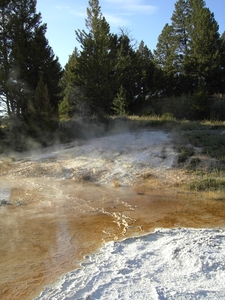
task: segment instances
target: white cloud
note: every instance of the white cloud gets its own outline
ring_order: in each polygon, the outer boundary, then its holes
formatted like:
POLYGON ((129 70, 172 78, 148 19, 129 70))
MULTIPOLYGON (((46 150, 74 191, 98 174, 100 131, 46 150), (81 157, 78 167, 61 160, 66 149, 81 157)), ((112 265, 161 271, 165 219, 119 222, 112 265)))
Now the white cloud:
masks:
MULTIPOLYGON (((158 8, 156 6, 148 5, 145 0, 102 0, 102 6, 100 2, 102 10, 103 15, 106 19, 110 26, 117 27, 126 27, 131 26, 134 21, 131 17, 138 14, 141 15, 146 14, 144 15, 154 14, 158 8)), ((87 15, 86 11, 87 7, 83 5, 73 5, 69 4, 67 5, 57 5, 56 7, 59 12, 66 12, 71 15, 81 18, 86 19, 87 15)))
POLYGON ((106 17, 107 22, 114 26, 127 26, 131 23, 130 22, 129 20, 122 17, 111 14, 106 13, 105 15, 104 13, 105 19, 106 17))
POLYGON ((153 14, 157 11, 157 7, 152 5, 145 4, 144 5, 143 0, 105 0, 105 2, 111 4, 113 7, 114 8, 122 10, 123 12, 132 13, 136 13, 134 12, 148 14, 153 14))
POLYGON ((78 6, 75 10, 74 7, 69 6, 65 5, 58 5, 57 4, 56 9, 60 11, 64 11, 75 16, 85 18, 86 16, 86 7, 80 6, 80 7, 78 6))
POLYGON ((103 14, 106 18, 106 19, 109 23, 111 25, 119 27, 124 26, 130 26, 133 22, 134 21, 130 18, 133 16, 138 14, 141 15, 145 14, 146 15, 154 14, 157 10, 157 6, 150 5, 143 3, 146 1, 142 0, 104 0, 102 6, 103 10, 103 14))
POLYGON ((152 14, 156 12, 157 8, 157 7, 149 5, 139 5, 133 4, 135 5, 131 5, 124 7, 129 11, 143 13, 152 14))

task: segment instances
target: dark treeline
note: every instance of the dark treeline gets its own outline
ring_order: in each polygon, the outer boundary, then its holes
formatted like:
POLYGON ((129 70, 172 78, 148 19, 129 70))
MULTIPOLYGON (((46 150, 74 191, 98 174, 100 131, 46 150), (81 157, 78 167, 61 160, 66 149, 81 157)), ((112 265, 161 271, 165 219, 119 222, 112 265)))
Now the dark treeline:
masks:
POLYGON ((150 114, 155 114, 159 115, 169 113, 177 118, 198 119, 216 118, 221 120, 225 119, 225 100, 217 96, 225 94, 225 33, 219 35, 219 27, 212 12, 207 8, 203 0, 178 0, 175 5, 170 24, 165 24, 159 37, 156 48, 153 52, 142 42, 137 47, 126 30, 121 29, 119 33, 111 33, 109 24, 102 14, 100 5, 98 0, 90 0, 87 10, 86 30, 75 30, 75 36, 80 45, 80 50, 75 48, 63 71, 45 36, 47 25, 41 23, 41 14, 36 12, 36 0, 0 0, 1 5, 0 18, 0 101, 3 103, 10 121, 10 127, 11 133, 18 137, 18 132, 22 131, 31 136, 39 138, 45 136, 43 132, 48 133, 58 129, 59 119, 70 119, 78 116, 84 118, 96 118, 103 121, 109 115, 150 114))
POLYGON ((58 121, 58 104, 60 100, 60 89, 59 84, 62 74, 62 69, 50 46, 45 36, 47 25, 41 23, 41 14, 36 12, 36 1, 30 0, 23 0, 19 1, 13 0, 0 0, 0 98, 1 104, 5 109, 10 121, 10 130, 11 138, 16 145, 21 138, 20 133, 26 134, 37 138, 44 134, 45 131, 50 131, 54 130, 58 121))

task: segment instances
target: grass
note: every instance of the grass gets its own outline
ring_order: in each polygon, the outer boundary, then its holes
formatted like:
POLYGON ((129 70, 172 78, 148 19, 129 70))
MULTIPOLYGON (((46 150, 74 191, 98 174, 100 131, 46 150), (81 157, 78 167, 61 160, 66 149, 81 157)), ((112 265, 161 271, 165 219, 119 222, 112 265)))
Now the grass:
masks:
POLYGON ((137 117, 139 116, 133 116, 127 117, 129 118, 131 127, 136 128, 144 128, 148 127, 153 128, 157 128, 167 130, 171 130, 175 127, 178 126, 179 122, 174 118, 173 118, 171 114, 165 114, 161 116, 154 115, 150 116, 137 117))
POLYGON ((195 180, 187 184, 187 188, 192 191, 221 193, 225 195, 225 133, 224 135, 225 127, 225 123, 223 122, 208 121, 200 122, 189 122, 185 121, 180 123, 180 126, 176 130, 176 134, 178 134, 181 141, 185 144, 191 144, 194 147, 188 148, 190 147, 185 147, 181 148, 178 160, 183 163, 190 157, 195 154, 192 148, 196 147, 200 150, 201 154, 210 159, 214 159, 216 166, 211 165, 202 170, 200 167, 201 161, 201 157, 197 156, 189 160, 189 164, 185 165, 188 171, 192 171, 196 176, 195 180))
POLYGON ((195 154, 195 152, 193 148, 194 147, 182 147, 178 148, 179 155, 178 158, 178 163, 181 164, 187 161, 187 159, 195 154))
POLYGON ((189 132, 185 132, 183 133, 185 137, 189 140, 189 142, 197 147, 199 147, 203 148, 203 153, 219 160, 224 161, 225 161, 225 136, 222 132, 221 130, 215 129, 215 130, 205 128, 207 129, 202 129, 194 130, 189 132))
POLYGON ((196 182, 192 182, 189 187, 191 189, 189 190, 202 191, 221 191, 225 192, 225 178, 209 177, 208 178, 204 178, 196 182))

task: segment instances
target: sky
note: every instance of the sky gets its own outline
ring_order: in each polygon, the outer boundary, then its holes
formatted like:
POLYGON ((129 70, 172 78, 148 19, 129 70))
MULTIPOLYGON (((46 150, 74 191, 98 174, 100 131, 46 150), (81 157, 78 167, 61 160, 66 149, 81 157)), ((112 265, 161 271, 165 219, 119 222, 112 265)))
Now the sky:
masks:
MULTIPOLYGON (((125 29, 129 34, 137 45, 143 40, 150 50, 156 49, 157 39, 166 23, 171 23, 171 17, 173 13, 176 0, 100 0, 101 11, 106 20, 109 24, 112 33, 119 33, 120 28, 125 29)), ((79 44, 76 40, 75 30, 81 29, 85 29, 85 19, 87 15, 86 11, 88 6, 88 0, 37 0, 37 12, 41 13, 43 23, 47 23, 47 30, 46 37, 54 53, 58 58, 63 68, 66 64, 75 47, 79 48, 79 44)), ((225 31, 225 20, 224 16, 225 8, 225 0, 205 0, 206 5, 214 15, 219 27, 220 35, 225 31)))

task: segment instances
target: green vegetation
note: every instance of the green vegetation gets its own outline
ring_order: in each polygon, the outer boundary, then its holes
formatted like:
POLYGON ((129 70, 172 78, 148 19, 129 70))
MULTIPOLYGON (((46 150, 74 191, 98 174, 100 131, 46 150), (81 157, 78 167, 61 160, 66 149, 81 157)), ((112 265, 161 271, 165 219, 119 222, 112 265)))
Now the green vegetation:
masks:
POLYGON ((183 163, 190 157, 194 155, 194 151, 193 148, 189 147, 182 147, 178 149, 179 154, 178 161, 179 164, 183 163))
POLYGON ((190 130, 183 133, 183 135, 192 145, 203 148, 203 153, 210 156, 215 158, 222 162, 225 162, 224 157, 225 159, 225 133, 224 135, 225 126, 223 125, 216 125, 212 121, 212 124, 208 123, 209 124, 204 124, 204 123, 199 126, 200 128, 194 130, 190 130))
POLYGON ((0 43, 0 105, 4 107, 10 122, 9 132, 9 139, 13 139, 16 143, 23 136, 31 136, 40 140, 44 143, 42 131, 52 131, 57 128, 59 95, 61 91, 58 83, 62 75, 62 70, 57 58, 55 58, 53 51, 49 45, 45 36, 47 28, 47 24, 41 24, 41 14, 36 12, 36 0, 24 0, 20 1, 12 0, 5 0, 0 2, 0 24, 1 28, 0 43))
POLYGON ((196 182, 192 182, 189 187, 190 187, 191 190, 202 191, 223 191, 225 194, 225 179, 216 177, 207 177, 209 178, 204 178, 196 182))

